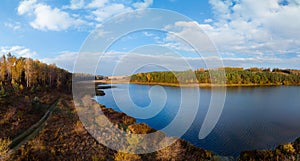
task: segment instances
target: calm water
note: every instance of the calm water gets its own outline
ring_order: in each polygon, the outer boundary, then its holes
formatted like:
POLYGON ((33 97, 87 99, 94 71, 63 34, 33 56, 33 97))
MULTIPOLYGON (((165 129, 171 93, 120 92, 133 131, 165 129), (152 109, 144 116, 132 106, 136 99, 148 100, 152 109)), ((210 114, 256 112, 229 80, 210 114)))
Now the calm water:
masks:
MULTIPOLYGON (((211 93, 211 89, 200 89, 200 100, 198 112, 192 125, 182 138, 189 141, 196 146, 213 151, 221 155, 232 155, 237 156, 242 150, 261 149, 270 149, 275 147, 280 144, 293 141, 300 136, 300 87, 283 87, 243 87, 227 88, 227 94, 224 108, 218 123, 214 129, 205 139, 199 140, 198 135, 209 105, 211 93)), ((138 119, 137 122, 145 122, 155 129, 159 130, 165 127, 172 121, 179 109, 181 94, 181 89, 176 87, 163 87, 167 97, 165 106, 155 117, 148 119, 138 119)), ((149 89, 153 86, 143 85, 132 85, 129 85, 130 96, 134 103, 142 108, 147 106, 151 102, 148 95, 149 89)), ((120 111, 112 95, 112 91, 121 98, 129 91, 124 88, 128 85, 116 85, 118 88, 109 89, 105 89, 106 96, 96 98, 98 102, 114 109, 120 111)), ((189 97, 185 98, 192 104, 199 96, 192 94, 197 91, 195 88, 183 88, 184 91, 190 93, 189 97)), ((164 94, 159 92, 155 92, 156 99, 164 99, 164 94)), ((123 99, 122 104, 126 105, 127 100, 123 99)), ((184 108, 189 108, 188 106, 184 108)))

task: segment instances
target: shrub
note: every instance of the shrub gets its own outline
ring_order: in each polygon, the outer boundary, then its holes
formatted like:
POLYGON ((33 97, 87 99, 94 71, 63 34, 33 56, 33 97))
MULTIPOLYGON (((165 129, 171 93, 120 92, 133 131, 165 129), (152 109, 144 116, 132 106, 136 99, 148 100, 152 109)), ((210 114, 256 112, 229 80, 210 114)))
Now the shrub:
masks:
POLYGON ((119 152, 115 154, 114 157, 115 161, 140 161, 142 160, 140 156, 136 154, 131 154, 119 152))
POLYGON ((103 161, 108 160, 104 158, 106 157, 102 156, 98 156, 100 157, 94 156, 92 156, 92 161, 103 161))
POLYGON ((26 101, 30 101, 30 97, 26 95, 25 98, 26 101))
POLYGON ((186 149, 183 148, 180 140, 177 140, 176 142, 169 146, 162 149, 157 152, 156 156, 156 160, 164 161, 177 160, 185 160, 182 158, 185 158, 186 149))
POLYGON ((132 117, 126 115, 125 114, 122 118, 124 124, 127 125, 131 125, 135 123, 136 121, 136 119, 132 117))
POLYGON ((3 156, 8 152, 9 148, 10 147, 8 147, 11 142, 9 139, 6 139, 0 138, 0 156, 3 156))
POLYGON ((132 133, 137 134, 148 134, 156 131, 150 127, 146 124, 142 123, 138 124, 135 124, 128 126, 128 131, 129 129, 132 133))
POLYGON ((22 91, 23 91, 24 87, 22 84, 19 86, 19 90, 22 91))
POLYGON ((289 153, 294 153, 295 151, 295 150, 292 144, 291 143, 283 145, 283 146, 282 148, 284 152, 289 153))
POLYGON ((35 102, 39 102, 40 100, 36 95, 33 100, 35 102))
POLYGON ((36 89, 35 90, 35 86, 32 86, 31 90, 30 88, 30 93, 33 93, 31 94, 35 93, 36 89))
POLYGON ((5 95, 5 90, 2 86, 0 92, 0 97, 5 95))
POLYGON ((41 91, 42 89, 41 85, 38 85, 36 89, 36 91, 41 91))
POLYGON ((12 84, 13 86, 14 91, 19 92, 19 84, 16 82, 12 84))

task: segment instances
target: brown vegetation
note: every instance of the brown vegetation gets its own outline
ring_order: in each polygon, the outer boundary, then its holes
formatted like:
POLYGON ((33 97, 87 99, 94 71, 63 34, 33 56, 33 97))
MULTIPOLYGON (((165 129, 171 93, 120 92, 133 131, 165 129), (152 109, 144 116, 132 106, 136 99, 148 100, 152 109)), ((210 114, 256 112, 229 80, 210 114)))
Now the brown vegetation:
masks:
POLYGON ((40 93, 36 93, 33 98, 33 96, 12 95, 7 97, 7 101, 5 102, 0 103, 0 138, 2 138, 6 137, 12 139, 21 133, 39 120, 43 115, 47 108, 50 103, 50 100, 53 101, 55 95, 49 94, 50 93, 47 94, 42 92, 40 93), (40 98, 38 103, 34 103, 34 98, 40 98))
POLYGON ((285 161, 299 161, 300 159, 300 138, 297 139, 297 140, 292 143, 284 144, 285 145, 280 145, 273 150, 262 150, 260 151, 256 150, 250 151, 246 151, 241 153, 238 160, 241 161, 285 161))
MULTIPOLYGON (((60 93, 61 98, 57 105, 57 107, 48 121, 46 126, 42 130, 36 137, 22 146, 10 156, 12 157, 8 159, 19 160, 46 160, 71 160, 184 160, 187 158, 193 158, 199 160, 212 160, 216 157, 213 153, 193 146, 187 142, 180 139, 171 146, 154 153, 139 155, 122 153, 114 151, 97 142, 86 130, 80 122, 73 104, 72 96, 60 93)), ((145 124, 135 124, 135 119, 128 116, 123 113, 116 112, 103 106, 101 106, 106 116, 110 118, 111 121, 118 125, 123 124, 133 133, 150 133, 156 131, 145 124)))

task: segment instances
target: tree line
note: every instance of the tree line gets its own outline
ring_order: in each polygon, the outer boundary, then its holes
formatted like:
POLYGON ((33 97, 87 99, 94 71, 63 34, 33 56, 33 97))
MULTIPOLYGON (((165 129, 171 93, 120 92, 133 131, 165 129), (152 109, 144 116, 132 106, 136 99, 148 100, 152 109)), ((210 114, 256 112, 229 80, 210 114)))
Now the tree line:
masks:
POLYGON ((35 90, 52 89, 58 89, 64 91, 71 91, 72 74, 65 70, 61 69, 57 67, 53 64, 48 65, 39 61, 40 60, 34 60, 30 58, 21 58, 23 57, 18 58, 8 53, 7 55, 3 55, 0 59, 0 87, 1 89, 0 94, 5 93, 5 88, 12 87, 15 92, 20 92, 24 90, 30 90, 34 92, 35 90))
POLYGON ((206 70, 202 68, 195 70, 182 71, 170 72, 172 71, 157 72, 139 73, 131 76, 131 82, 148 83, 171 83, 176 84, 183 83, 188 84, 217 83, 222 84, 247 85, 300 85, 300 70, 282 69, 274 68, 276 69, 271 70, 268 68, 253 68, 245 69, 241 68, 225 67, 227 68, 222 68, 210 70, 206 70), (224 75, 225 70, 225 79, 221 79, 224 75))

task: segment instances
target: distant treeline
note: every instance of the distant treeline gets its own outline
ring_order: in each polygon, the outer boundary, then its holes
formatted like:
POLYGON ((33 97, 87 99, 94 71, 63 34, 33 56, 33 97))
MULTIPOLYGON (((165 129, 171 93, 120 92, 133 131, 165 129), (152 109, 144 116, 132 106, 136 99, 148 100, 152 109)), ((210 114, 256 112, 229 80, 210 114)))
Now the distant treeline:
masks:
POLYGON ((14 56, 13 57, 10 53, 6 55, 8 56, 3 55, 0 59, 0 90, 1 88, 0 94, 4 94, 6 89, 10 88, 11 86, 15 93, 20 92, 24 90, 29 90, 33 91, 47 89, 58 89, 67 92, 71 92, 72 74, 65 70, 58 68, 54 64, 48 65, 39 61, 28 58, 18 58, 14 56))
POLYGON ((210 70, 206 70, 202 68, 198 69, 194 71, 190 70, 187 71, 173 72, 168 71, 164 72, 157 72, 141 73, 135 74, 131 76, 131 83, 169 83, 176 84, 180 83, 191 84, 195 84, 199 83, 200 84, 210 83, 225 84, 225 80, 228 85, 232 84, 237 85, 300 85, 300 70, 282 69, 275 69, 271 70, 268 68, 253 68, 245 69, 241 68, 225 67, 227 68, 222 68, 210 70), (224 72, 225 70, 226 79, 221 79, 224 72))
POLYGON ((107 76, 97 75, 92 74, 80 73, 76 73, 73 75, 73 79, 77 81, 81 81, 92 80, 108 80, 108 77, 107 76))

